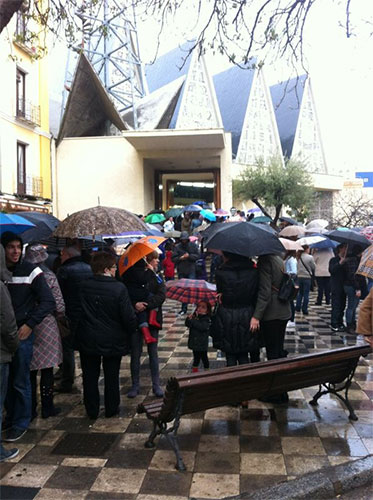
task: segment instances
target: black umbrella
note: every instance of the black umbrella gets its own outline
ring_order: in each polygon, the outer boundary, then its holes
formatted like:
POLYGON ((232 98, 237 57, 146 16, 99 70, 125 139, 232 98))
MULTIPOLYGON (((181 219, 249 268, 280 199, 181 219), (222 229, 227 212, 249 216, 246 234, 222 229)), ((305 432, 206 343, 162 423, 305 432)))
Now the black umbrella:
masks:
POLYGON ((29 243, 33 241, 39 241, 43 239, 49 238, 53 232, 61 222, 58 219, 52 215, 48 213, 34 212, 18 212, 18 214, 34 224, 36 225, 22 234, 22 238, 25 243, 29 243))
POLYGON ((345 243, 351 246, 357 245, 364 249, 368 247, 373 243, 366 238, 366 237, 354 231, 350 230, 334 230, 324 235, 331 239, 339 242, 340 243, 345 243))
POLYGON ((286 222, 291 225, 299 225, 299 222, 289 217, 281 217, 278 219, 282 222, 286 222))
POLYGON ((205 248, 217 249, 248 257, 270 254, 281 254, 285 251, 283 246, 277 236, 257 225, 249 222, 239 222, 235 223, 223 223, 221 228, 214 232, 211 236, 206 239, 205 248))

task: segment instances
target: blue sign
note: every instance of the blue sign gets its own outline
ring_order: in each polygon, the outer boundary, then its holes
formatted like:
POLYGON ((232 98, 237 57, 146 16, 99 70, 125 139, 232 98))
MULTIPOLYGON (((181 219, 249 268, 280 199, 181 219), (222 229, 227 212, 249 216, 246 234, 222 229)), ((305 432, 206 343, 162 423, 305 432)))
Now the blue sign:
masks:
POLYGON ((363 183, 363 187, 373 187, 373 172, 356 172, 355 175, 356 178, 360 178, 363 179, 364 185, 363 183))

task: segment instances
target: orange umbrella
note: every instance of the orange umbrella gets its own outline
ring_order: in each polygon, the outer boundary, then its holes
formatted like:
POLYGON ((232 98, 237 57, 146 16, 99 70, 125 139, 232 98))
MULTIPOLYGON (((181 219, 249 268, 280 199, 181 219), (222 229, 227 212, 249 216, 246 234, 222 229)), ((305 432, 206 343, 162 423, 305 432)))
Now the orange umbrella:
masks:
POLYGON ((163 237, 151 236, 146 237, 142 238, 132 244, 122 255, 119 260, 118 266, 119 268, 119 274, 121 275, 141 259, 153 251, 161 244, 167 239, 163 237))

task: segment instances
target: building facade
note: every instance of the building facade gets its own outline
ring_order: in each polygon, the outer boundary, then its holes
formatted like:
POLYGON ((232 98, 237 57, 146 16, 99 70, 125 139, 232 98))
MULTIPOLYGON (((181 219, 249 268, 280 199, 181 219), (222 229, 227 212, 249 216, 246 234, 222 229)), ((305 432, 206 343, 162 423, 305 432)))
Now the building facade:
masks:
POLYGON ((27 42, 27 31, 32 28, 27 25, 25 17, 20 10, 14 16, 0 35, 0 73, 2 77, 2 90, 0 97, 0 208, 9 212, 29 210, 49 211, 51 206, 52 192, 51 163, 51 137, 49 131, 49 109, 47 59, 46 55, 40 58, 35 56, 44 40, 44 34, 40 33, 38 42, 27 42))

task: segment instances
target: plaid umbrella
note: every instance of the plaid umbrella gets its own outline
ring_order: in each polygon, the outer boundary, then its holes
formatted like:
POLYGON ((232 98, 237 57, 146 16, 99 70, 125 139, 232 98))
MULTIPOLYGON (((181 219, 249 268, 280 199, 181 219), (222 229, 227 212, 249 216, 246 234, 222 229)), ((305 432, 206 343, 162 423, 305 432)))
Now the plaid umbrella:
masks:
POLYGON ((360 234, 361 234, 367 238, 368 240, 373 241, 373 226, 366 226, 368 227, 364 227, 360 232, 360 234))
POLYGON ((373 279, 373 245, 371 245, 364 251, 361 257, 359 266, 356 272, 357 273, 369 278, 373 279))
POLYGON ((209 302, 213 306, 216 301, 216 285, 207 282, 203 280, 188 279, 184 278, 179 280, 166 282, 166 296, 170 299, 176 300, 183 303, 195 304, 201 301, 209 302))

